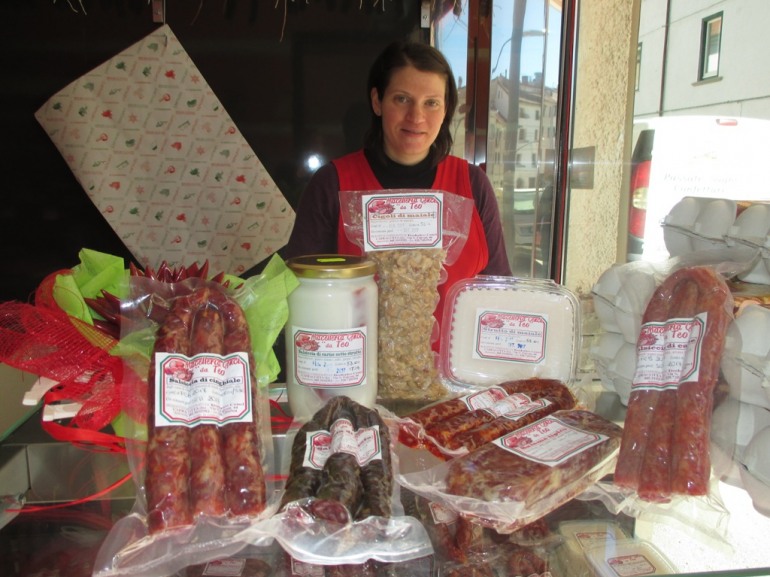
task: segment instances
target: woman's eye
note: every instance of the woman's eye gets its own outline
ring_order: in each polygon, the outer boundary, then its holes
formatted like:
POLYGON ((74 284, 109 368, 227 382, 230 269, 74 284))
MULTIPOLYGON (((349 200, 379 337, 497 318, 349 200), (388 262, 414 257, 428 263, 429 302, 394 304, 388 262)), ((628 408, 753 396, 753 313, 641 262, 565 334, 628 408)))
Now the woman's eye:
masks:
POLYGON ((398 95, 393 99, 398 103, 404 103, 408 101, 408 99, 406 96, 402 95, 398 95))

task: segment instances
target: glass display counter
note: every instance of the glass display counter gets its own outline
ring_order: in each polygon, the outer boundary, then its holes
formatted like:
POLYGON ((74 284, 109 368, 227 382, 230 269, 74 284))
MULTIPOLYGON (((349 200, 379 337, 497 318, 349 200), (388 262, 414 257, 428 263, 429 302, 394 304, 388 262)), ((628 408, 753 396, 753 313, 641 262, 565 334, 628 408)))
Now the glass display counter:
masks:
MULTIPOLYGON (((39 414, 35 415, 7 437, 0 447, 0 491, 4 496, 0 532, 0 557, 11 570, 9 576, 90 576, 97 551, 115 521, 130 512, 134 499, 132 481, 122 483, 128 470, 122 455, 93 452, 51 440, 39 427, 39 414), (113 490, 90 502, 71 504, 90 495, 99 494, 112 486, 113 490), (27 500, 22 513, 16 513, 21 497, 27 500)), ((540 553, 547 553, 548 569, 553 576, 575 577, 594 575, 578 569, 572 560, 565 569, 562 553, 558 551, 558 529, 563 523, 592 521, 620 527, 625 534, 644 540, 663 553, 676 569, 676 574, 747 577, 770 575, 770 548, 766 545, 770 531, 770 519, 755 511, 748 494, 740 487, 720 481, 719 494, 728 511, 725 541, 708 540, 685 526, 623 515, 612 516, 600 502, 574 500, 546 517, 548 529, 555 538, 540 553)), ((251 575, 290 576, 290 562, 277 544, 267 549, 247 550, 222 564, 190 567, 172 577, 189 577, 201 575, 251 575)), ((430 558, 390 567, 380 575, 420 577, 472 574, 468 573, 448 573, 446 565, 430 558)), ((622 415, 622 406, 611 394, 601 393, 596 409, 622 415)), ((314 575, 318 568, 297 568, 294 574, 314 575)), ((285 439, 276 434, 277 455, 285 439)), ((402 493, 405 509, 409 513, 409 495, 402 493)), ((492 549, 506 545, 492 543, 492 549)))

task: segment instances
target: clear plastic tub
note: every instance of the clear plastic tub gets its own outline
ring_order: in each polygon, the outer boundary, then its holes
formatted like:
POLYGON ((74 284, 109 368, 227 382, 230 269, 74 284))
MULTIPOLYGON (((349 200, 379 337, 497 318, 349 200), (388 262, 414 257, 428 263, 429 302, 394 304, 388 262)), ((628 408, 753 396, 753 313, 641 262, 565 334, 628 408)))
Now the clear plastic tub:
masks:
POLYGON ((585 554, 586 549, 602 547, 610 547, 614 549, 617 541, 626 540, 631 537, 616 520, 594 520, 580 520, 564 521, 558 524, 557 533, 563 540, 557 551, 559 562, 567 574, 573 577, 592 576, 593 572, 587 561, 585 554))
POLYGON ((572 292, 550 280, 541 280, 482 275, 456 283, 448 293, 443 319, 440 358, 440 374, 447 385, 465 387, 489 386, 507 381, 534 377, 557 379, 567 384, 574 378, 580 346, 580 310, 578 301, 572 292))
POLYGON ((669 575, 677 573, 671 562, 655 547, 646 541, 635 539, 627 539, 610 542, 605 542, 586 549, 585 553, 587 561, 592 568, 596 577, 634 577, 652 575, 669 575))

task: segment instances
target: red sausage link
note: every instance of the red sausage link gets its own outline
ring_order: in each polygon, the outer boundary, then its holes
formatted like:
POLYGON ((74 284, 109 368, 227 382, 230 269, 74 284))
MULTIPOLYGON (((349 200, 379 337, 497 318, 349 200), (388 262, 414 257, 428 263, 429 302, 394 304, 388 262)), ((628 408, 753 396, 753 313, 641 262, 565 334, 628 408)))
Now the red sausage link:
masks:
MULTIPOLYGON (((188 481, 190 470, 189 445, 189 428, 182 426, 154 427, 155 403, 155 394, 149 394, 148 431, 148 442, 146 452, 146 469, 145 488, 147 504, 147 519, 150 533, 155 533, 173 527, 191 524, 193 520, 189 497, 188 481)), ((190 327, 194 313, 194 295, 189 295, 178 298, 158 331, 151 359, 154 360, 156 352, 167 352, 188 355, 190 350, 190 327)), ((155 375, 154 362, 151 360, 148 382, 151 393, 155 388, 155 375)))
POLYGON ((718 378, 727 330, 732 318, 732 296, 724 280, 711 268, 701 267, 693 271, 693 279, 700 289, 699 311, 707 311, 707 328, 702 343, 699 378, 696 382, 688 382, 680 385, 677 398, 677 417, 674 423, 672 447, 673 452, 672 491, 677 494, 707 495, 711 470, 710 449, 711 416, 713 408, 714 392, 718 378))
MULTIPOLYGON (((647 444, 642 464, 637 492, 642 500, 653 502, 666 502, 670 500, 671 490, 672 440, 675 419, 677 418, 677 390, 668 389, 660 392, 655 412, 655 426, 649 430, 647 444)), ((685 276, 672 288, 671 299, 672 305, 669 313, 670 317, 693 318, 697 313, 699 293, 698 286, 691 278, 685 276)))
POLYGON ((248 423, 234 423, 226 425, 222 428, 226 471, 226 498, 229 510, 236 515, 255 515, 264 511, 266 504, 266 487, 261 455, 262 451, 259 430, 259 415, 257 399, 256 367, 251 345, 248 323, 243 311, 238 303, 222 294, 216 298, 216 303, 224 321, 225 332, 224 351, 226 355, 238 352, 247 352, 250 366, 252 403, 254 419, 248 423))
POLYGON ((564 385, 558 384, 566 393, 560 392, 559 388, 553 386, 543 391, 550 393, 544 396, 533 395, 533 400, 541 400, 547 402, 543 406, 517 418, 512 418, 505 416, 498 417, 486 424, 453 437, 447 445, 450 450, 464 448, 471 451, 506 434, 521 428, 557 411, 571 409, 575 407, 576 402, 574 397, 564 385))
MULTIPOLYGON (((222 442, 219 425, 202 424, 193 428, 190 433, 191 467, 190 487, 193 515, 203 514, 217 516, 227 513, 223 490, 225 483, 225 467, 222 442)), ((224 350, 224 325, 220 314, 213 306, 207 305, 198 310, 194 318, 192 333, 191 355, 206 353, 222 355, 224 350)))
MULTIPOLYGON (((623 437, 614 474, 614 481, 617 485, 634 490, 638 487, 644 456, 648 440, 648 434, 653 424, 653 415, 659 399, 659 392, 645 389, 632 389, 628 403, 628 408, 623 428, 623 437)), ((659 286, 653 294, 643 316, 642 323, 655 322, 661 322, 668 320, 671 303, 671 292, 676 281, 670 276, 666 281, 659 286)))

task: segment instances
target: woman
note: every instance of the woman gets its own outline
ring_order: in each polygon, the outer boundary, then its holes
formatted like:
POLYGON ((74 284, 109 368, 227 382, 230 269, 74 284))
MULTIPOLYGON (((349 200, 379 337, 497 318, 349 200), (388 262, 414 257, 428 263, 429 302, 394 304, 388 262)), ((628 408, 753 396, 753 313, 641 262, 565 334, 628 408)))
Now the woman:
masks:
POLYGON ((335 160, 319 169, 313 176, 300 199, 293 231, 282 255, 286 258, 306 254, 330 253, 361 254, 361 249, 346 238, 340 217, 339 190, 430 189, 448 191, 475 200, 469 235, 458 260, 447 268, 448 278, 439 288, 441 299, 434 315, 440 321, 444 295, 456 281, 479 274, 512 275, 504 245, 498 206, 490 181, 480 168, 451 155, 452 139, 450 128, 458 97, 451 67, 439 51, 426 44, 398 41, 388 46, 375 61, 369 73, 368 88, 371 105, 371 123, 363 149, 335 160))

